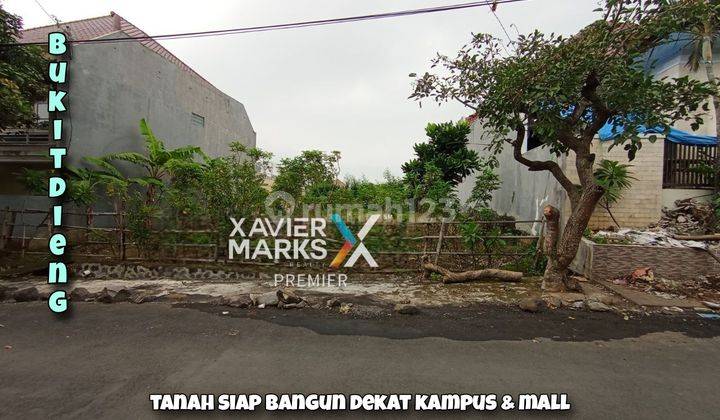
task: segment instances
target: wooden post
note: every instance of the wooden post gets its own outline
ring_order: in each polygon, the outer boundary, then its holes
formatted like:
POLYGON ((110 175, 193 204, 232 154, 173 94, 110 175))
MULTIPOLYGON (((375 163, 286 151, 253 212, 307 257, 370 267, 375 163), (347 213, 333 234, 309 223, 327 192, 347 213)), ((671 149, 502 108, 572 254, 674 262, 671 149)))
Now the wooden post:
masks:
POLYGON ((2 221, 2 225, 0 229, 0 250, 2 250, 6 247, 10 237, 12 236, 12 230, 14 222, 14 211, 12 214, 8 205, 3 211, 4 213, 2 221))
POLYGON ((430 224, 426 224, 424 225, 423 234, 424 238, 423 239, 423 257, 426 257, 427 253, 428 243, 428 238, 430 230, 429 228, 430 224))
POLYGON ((93 235, 93 230, 91 229, 94 225, 93 211, 91 206, 87 206, 89 207, 86 207, 86 227, 89 228, 85 231, 84 240, 87 242, 92 239, 93 235))
POLYGON ((51 206, 48 211, 48 215, 46 219, 47 228, 48 234, 48 239, 52 237, 53 231, 53 206, 51 206))
POLYGON ((536 245, 536 251, 533 260, 533 268, 537 267, 540 261, 541 256, 543 255, 544 245, 544 240, 545 220, 542 220, 541 226, 538 239, 536 245))
POLYGON ((124 215, 118 212, 117 215, 119 234, 119 248, 120 260, 123 261, 126 259, 125 230, 124 227, 124 215))
POLYGON ((21 255, 24 259, 25 255, 25 251, 26 243, 25 245, 26 233, 26 225, 24 217, 24 209, 25 211, 24 207, 21 211, 22 234, 21 249, 21 255))
POLYGON ((441 222, 440 230, 437 244, 435 257, 434 261, 437 265, 441 251, 444 235, 445 227, 445 222, 444 217, 441 222))

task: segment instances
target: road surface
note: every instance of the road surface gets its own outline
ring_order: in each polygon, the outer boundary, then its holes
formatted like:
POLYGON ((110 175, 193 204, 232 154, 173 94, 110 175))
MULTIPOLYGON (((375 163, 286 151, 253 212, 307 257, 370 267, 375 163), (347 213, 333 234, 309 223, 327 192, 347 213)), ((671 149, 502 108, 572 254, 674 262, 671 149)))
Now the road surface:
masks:
MULTIPOLYGON (((0 304, 0 412, 0 418, 149 418, 169 414, 151 411, 150 393, 263 393, 475 393, 567 393, 573 409, 568 413, 544 413, 550 417, 605 418, 717 418, 720 408, 717 380, 720 370, 720 322, 700 320, 697 316, 653 316, 625 320, 617 314, 563 311, 530 314, 493 306, 458 309, 440 309, 415 315, 383 315, 360 319, 323 310, 231 309, 201 305, 179 307, 166 304, 75 304, 71 318, 56 319, 42 302, 0 304)), ((472 413, 435 413, 421 415, 426 418, 467 416, 472 413)), ((373 413, 372 417, 411 417, 414 413, 373 413)), ((172 413, 172 417, 200 417, 200 413, 172 413)), ((263 418, 270 413, 258 412, 242 416, 263 418)), ((214 418, 239 414, 213 412, 214 418)), ((368 418, 368 413, 354 412, 349 414, 368 418)), ((285 413, 289 419, 300 416, 296 413, 285 413)), ((348 413, 332 413, 331 417, 342 417, 348 413)), ((519 415, 495 412, 501 417, 519 415)))

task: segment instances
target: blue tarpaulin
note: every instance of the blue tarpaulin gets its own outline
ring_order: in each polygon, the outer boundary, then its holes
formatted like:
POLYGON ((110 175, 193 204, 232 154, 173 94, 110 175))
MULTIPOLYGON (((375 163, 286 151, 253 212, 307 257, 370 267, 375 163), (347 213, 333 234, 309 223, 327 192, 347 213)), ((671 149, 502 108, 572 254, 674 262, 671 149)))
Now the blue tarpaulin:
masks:
MULTIPOLYGON (((717 137, 693 134, 688 132, 673 128, 672 127, 666 137, 666 139, 674 143, 691 145, 708 146, 713 146, 718 144, 717 137)), ((624 131, 624 127, 618 126, 608 123, 598 133, 601 141, 607 141, 612 140, 624 131)), ((642 126, 638 127, 638 132, 642 134, 664 134, 664 130, 660 128, 649 128, 642 126)))

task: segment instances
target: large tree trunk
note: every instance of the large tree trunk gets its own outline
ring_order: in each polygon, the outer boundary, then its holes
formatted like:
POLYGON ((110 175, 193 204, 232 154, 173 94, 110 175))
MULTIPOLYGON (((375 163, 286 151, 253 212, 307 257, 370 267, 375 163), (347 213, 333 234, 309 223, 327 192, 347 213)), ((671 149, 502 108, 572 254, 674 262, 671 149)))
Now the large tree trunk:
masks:
POLYGON ((548 262, 543 279, 543 289, 549 291, 558 291, 575 290, 578 286, 568 281, 569 275, 568 267, 574 259, 586 228, 596 206, 603 194, 603 189, 595 184, 584 188, 579 197, 566 224, 561 236, 558 234, 559 228, 559 212, 552 206, 546 207, 544 212, 547 220, 547 235, 545 245, 548 262))
POLYGON ((557 208, 547 205, 543 211, 546 223, 545 228, 545 232, 543 248, 547 259, 547 263, 542 285, 542 289, 552 291, 562 290, 564 288, 563 273, 558 270, 557 249, 557 244, 560 233, 560 214, 557 208))

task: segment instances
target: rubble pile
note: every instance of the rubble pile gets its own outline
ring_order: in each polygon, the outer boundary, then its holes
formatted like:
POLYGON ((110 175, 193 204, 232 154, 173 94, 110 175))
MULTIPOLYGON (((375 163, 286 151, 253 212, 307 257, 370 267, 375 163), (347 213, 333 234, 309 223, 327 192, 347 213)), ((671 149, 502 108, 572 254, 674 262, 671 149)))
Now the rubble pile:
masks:
POLYGON ((686 247, 700 249, 708 249, 708 243, 700 241, 686 240, 681 240, 675 239, 668 229, 656 227, 643 230, 637 230, 624 228, 615 232, 605 231, 597 231, 592 239, 597 242, 598 237, 602 239, 603 243, 626 244, 633 244, 649 246, 666 247, 686 247))
POLYGON ((657 226, 665 229, 674 234, 684 235, 685 234, 701 234, 712 233, 713 215, 713 210, 711 204, 688 198, 690 199, 676 200, 675 203, 676 209, 670 209, 664 208, 662 217, 657 226))
POLYGON ((662 297, 667 298, 677 298, 684 299, 689 297, 697 299, 701 301, 715 303, 720 302, 720 276, 699 276, 696 280, 678 281, 656 276, 650 267, 646 267, 635 269, 631 274, 613 280, 613 283, 626 286, 662 297))

